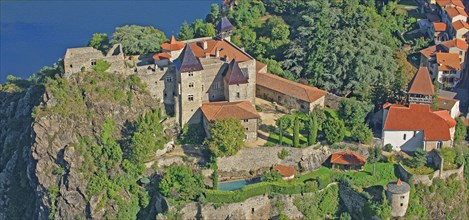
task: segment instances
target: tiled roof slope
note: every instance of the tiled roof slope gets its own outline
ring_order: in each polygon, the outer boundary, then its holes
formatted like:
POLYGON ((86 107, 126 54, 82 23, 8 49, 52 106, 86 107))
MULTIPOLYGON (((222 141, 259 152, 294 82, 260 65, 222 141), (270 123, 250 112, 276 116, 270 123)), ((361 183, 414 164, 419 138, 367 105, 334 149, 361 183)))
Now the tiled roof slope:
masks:
POLYGON ((409 131, 424 130, 424 140, 451 140, 450 132, 450 128, 454 127, 456 123, 454 119, 449 115, 448 111, 444 110, 435 112, 430 110, 430 106, 422 104, 410 104, 410 107, 391 106, 389 109, 383 130, 396 131, 409 131))
POLYGON ((446 23, 442 22, 433 22, 433 24, 435 31, 440 31, 438 32, 445 31, 446 31, 446 23))
POLYGON ((458 7, 463 8, 465 7, 462 1, 460 0, 437 0, 436 2, 439 6, 443 8, 448 7, 458 7))
POLYGON ((433 95, 434 93, 434 87, 430 77, 430 74, 427 67, 420 67, 418 71, 415 75, 413 79, 410 84, 410 87, 408 93, 413 94, 433 95))
POLYGON ((326 95, 327 93, 326 91, 313 87, 302 84, 288 80, 278 76, 268 73, 257 73, 257 77, 256 81, 257 85, 259 85, 267 88, 296 98, 307 102, 311 103, 326 95))
POLYGON ((461 68, 460 59, 458 54, 444 53, 436 53, 436 62, 439 64, 438 69, 439 70, 461 70, 461 68))
POLYGON ((233 59, 230 63, 227 70, 226 75, 227 81, 229 85, 239 84, 243 84, 248 83, 248 77, 247 73, 243 72, 236 61, 233 59))
POLYGON ((463 40, 459 39, 453 39, 455 40, 451 40, 443 42, 440 44, 436 45, 420 50, 420 53, 426 57, 429 58, 435 54, 436 52, 440 52, 444 51, 447 52, 450 48, 455 47, 456 47, 464 51, 467 51, 467 47, 468 47, 467 43, 463 40))
POLYGON ((210 121, 221 119, 234 118, 241 120, 248 119, 254 119, 260 117, 256 110, 253 106, 249 101, 241 101, 239 102, 211 102, 202 104, 201 109, 206 118, 210 121))
POLYGON ((190 46, 186 45, 186 46, 183 51, 179 57, 177 62, 176 63, 180 72, 182 73, 185 72, 190 72, 203 70, 203 68, 199 60, 194 54, 190 46))
POLYGON ((351 151, 346 151, 348 152, 341 152, 335 153, 331 155, 331 160, 330 162, 334 164, 353 165, 363 165, 366 163, 366 159, 362 156, 355 153, 351 151))
POLYGON ((294 175, 295 173, 295 169, 293 167, 282 165, 276 165, 272 167, 272 170, 276 170, 281 176, 285 177, 289 177, 294 175))
POLYGON ((437 98, 438 104, 438 108, 450 111, 459 100, 445 97, 443 96, 438 96, 438 100, 437 98))
POLYGON ((229 60, 235 59, 238 63, 254 59, 250 55, 240 49, 233 44, 225 40, 217 40, 213 39, 207 41, 207 49, 205 50, 199 44, 195 43, 190 43, 190 46, 196 57, 204 57, 208 54, 213 57, 216 56, 218 49, 220 58, 224 58, 228 57, 229 60))
POLYGON ((162 49, 170 51, 178 51, 184 48, 185 47, 185 43, 177 41, 174 36, 173 34, 169 42, 164 43, 161 45, 162 49))
POLYGON ((452 18, 453 18, 459 15, 466 17, 468 17, 468 15, 463 8, 455 7, 454 8, 450 8, 446 9, 447 14, 452 18))
POLYGON ((452 25, 455 30, 459 30, 463 28, 468 29, 469 29, 469 24, 466 22, 464 22, 460 20, 453 22, 452 25))

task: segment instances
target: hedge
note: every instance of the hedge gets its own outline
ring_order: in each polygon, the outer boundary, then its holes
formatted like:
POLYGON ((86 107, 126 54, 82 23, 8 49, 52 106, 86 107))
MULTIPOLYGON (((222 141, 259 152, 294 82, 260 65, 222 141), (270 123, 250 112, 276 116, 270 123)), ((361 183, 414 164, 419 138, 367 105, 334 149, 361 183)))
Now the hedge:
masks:
POLYGON ((318 189, 314 187, 308 187, 307 184, 301 183, 292 183, 281 181, 277 182, 264 182, 248 185, 240 190, 230 191, 209 190, 205 190, 205 198, 207 202, 218 203, 234 203, 243 201, 247 199, 255 196, 273 193, 284 194, 288 195, 297 194, 308 192, 317 191, 318 189))

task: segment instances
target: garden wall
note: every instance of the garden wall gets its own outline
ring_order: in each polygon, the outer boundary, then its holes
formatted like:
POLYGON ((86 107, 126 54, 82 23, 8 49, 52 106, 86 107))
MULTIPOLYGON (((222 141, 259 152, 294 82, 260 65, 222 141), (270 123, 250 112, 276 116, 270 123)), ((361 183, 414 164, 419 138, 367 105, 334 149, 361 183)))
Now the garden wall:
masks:
POLYGON ((455 174, 460 177, 463 177, 464 167, 464 163, 460 168, 453 170, 443 170, 441 165, 441 169, 436 170, 433 174, 423 175, 412 174, 412 173, 408 171, 400 164, 398 164, 398 169, 400 174, 400 178, 405 181, 410 182, 408 181, 412 181, 412 184, 416 184, 421 183, 429 186, 433 184, 433 179, 436 178, 445 179, 454 174, 455 174))

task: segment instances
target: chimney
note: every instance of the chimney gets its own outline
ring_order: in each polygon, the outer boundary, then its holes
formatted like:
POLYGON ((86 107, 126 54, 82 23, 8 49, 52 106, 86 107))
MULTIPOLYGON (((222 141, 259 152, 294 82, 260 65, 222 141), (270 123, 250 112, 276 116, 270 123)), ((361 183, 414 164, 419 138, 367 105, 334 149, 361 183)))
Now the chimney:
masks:
POLYGON ((206 50, 208 49, 208 44, 206 40, 204 40, 202 41, 203 49, 206 50))
POLYGON ((216 51, 216 56, 215 54, 216 58, 218 58, 220 57, 220 51, 218 48, 216 51))
POLYGON ((229 56, 227 55, 225 55, 225 61, 228 62, 229 60, 229 56))
POLYGON ((205 53, 205 58, 209 58, 210 57, 210 53, 205 53))

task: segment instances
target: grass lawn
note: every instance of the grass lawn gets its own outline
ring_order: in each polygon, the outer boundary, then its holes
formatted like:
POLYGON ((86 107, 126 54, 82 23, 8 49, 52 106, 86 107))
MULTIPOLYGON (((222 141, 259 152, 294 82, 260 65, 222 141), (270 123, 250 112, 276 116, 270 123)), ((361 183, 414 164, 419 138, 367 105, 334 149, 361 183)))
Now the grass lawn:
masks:
MULTIPOLYGON (((279 136, 278 134, 273 132, 274 133, 270 133, 267 142, 273 144, 271 145, 275 145, 279 144, 279 136)), ((291 134, 284 134, 283 139, 283 143, 286 145, 292 146, 293 144, 293 138, 291 134)), ((308 142, 306 137, 305 137, 300 134, 299 139, 300 137, 300 145, 307 144, 308 142)))
POLYGON ((377 185, 385 185, 390 182, 397 180, 397 178, 394 173, 394 164, 382 162, 378 162, 376 165, 376 172, 375 176, 372 175, 373 169, 373 164, 365 164, 364 170, 356 172, 334 171, 326 167, 322 167, 318 170, 303 175, 296 178, 295 181, 303 182, 310 179, 320 179, 325 182, 325 186, 332 181, 334 177, 338 177, 340 175, 346 175, 350 177, 353 181, 355 185, 362 187, 367 187, 377 185))

